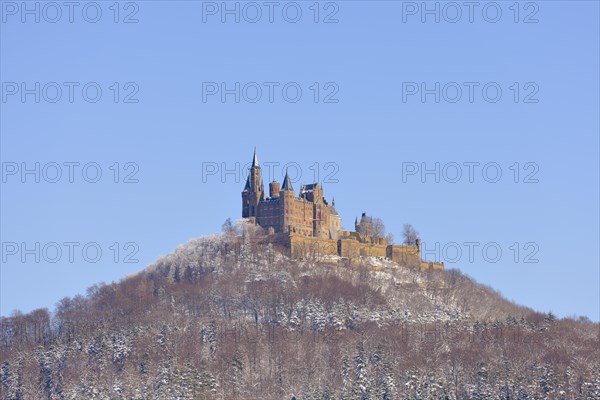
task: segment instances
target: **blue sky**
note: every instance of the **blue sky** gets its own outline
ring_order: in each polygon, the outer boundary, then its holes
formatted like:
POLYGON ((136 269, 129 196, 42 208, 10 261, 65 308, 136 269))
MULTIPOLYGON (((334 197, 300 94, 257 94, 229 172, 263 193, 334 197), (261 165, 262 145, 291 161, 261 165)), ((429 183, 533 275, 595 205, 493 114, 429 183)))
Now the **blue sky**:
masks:
POLYGON ((446 268, 457 268, 520 304, 561 316, 584 315, 597 322, 600 313, 599 238, 599 9, 596 1, 488 2, 475 3, 475 9, 427 1, 429 9, 439 8, 439 23, 416 2, 374 1, 304 2, 275 2, 272 11, 262 3, 226 2, 229 10, 239 9, 239 15, 223 13, 223 2, 177 1, 120 2, 117 10, 113 2, 79 3, 72 11, 61 5, 60 14, 46 3, 26 2, 34 14, 25 13, 20 2, 3 2, 0 44, 2 93, 0 126, 2 167, 1 218, 2 252, 0 314, 7 315, 15 309, 53 308, 58 299, 84 292, 92 283, 113 281, 139 270, 191 238, 217 232, 226 217, 240 218, 244 170, 256 145, 261 163, 273 163, 275 178, 281 181, 284 164, 301 172, 294 185, 320 180, 327 198, 334 197, 346 229, 362 211, 380 217, 399 240, 403 223, 414 224, 428 249, 427 258, 446 260, 446 268))

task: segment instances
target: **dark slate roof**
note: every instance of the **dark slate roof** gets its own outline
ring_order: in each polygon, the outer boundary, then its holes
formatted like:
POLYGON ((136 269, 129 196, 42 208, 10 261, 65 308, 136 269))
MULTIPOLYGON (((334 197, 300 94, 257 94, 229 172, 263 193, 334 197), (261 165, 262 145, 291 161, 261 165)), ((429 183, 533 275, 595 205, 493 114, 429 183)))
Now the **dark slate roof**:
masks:
POLYGON ((252 167, 257 167, 258 165, 258 160, 256 152, 256 148, 255 147, 254 152, 252 164, 252 167))
POLYGON ((283 184, 281 188, 281 190, 285 191, 290 190, 288 191, 292 191, 295 189, 293 189, 291 181, 286 170, 286 173, 283 184))
POLYGON ((245 191, 249 191, 250 189, 250 176, 248 175, 244 190, 245 191))

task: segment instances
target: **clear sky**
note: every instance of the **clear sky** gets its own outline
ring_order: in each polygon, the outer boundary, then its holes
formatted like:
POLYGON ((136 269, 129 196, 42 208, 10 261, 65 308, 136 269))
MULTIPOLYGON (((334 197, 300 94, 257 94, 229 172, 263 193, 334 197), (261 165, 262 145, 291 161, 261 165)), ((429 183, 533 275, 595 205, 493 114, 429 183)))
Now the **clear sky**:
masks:
POLYGON ((599 9, 597 1, 475 2, 472 8, 459 3, 416 2, 376 1, 302 2, 226 2, 227 12, 222 2, 162 1, 76 3, 72 9, 62 3, 2 1, 1 64, 2 251, 0 313, 7 316, 15 309, 52 308, 61 297, 82 293, 94 283, 115 281, 142 268, 189 239, 219 231, 224 219, 241 217, 242 174, 255 146, 265 174, 269 162, 281 182, 284 164, 302 172, 293 185, 321 180, 327 199, 333 196, 347 230, 362 211, 382 218, 398 241, 404 223, 412 223, 420 233, 430 259, 446 260, 446 268, 457 268, 519 303, 561 316, 580 315, 599 320, 599 9))

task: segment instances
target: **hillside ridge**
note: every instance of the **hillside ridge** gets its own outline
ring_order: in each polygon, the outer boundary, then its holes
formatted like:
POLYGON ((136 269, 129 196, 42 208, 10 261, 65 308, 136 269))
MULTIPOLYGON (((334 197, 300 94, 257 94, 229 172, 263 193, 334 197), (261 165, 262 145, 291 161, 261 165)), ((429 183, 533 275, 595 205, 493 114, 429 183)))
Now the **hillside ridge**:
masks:
POLYGON ((2 399, 192 399, 215 398, 238 399, 343 399, 414 399, 551 398, 563 398, 570 393, 588 399, 600 399, 600 372, 597 325, 584 320, 558 319, 509 302, 492 289, 475 283, 457 270, 438 271, 404 267, 382 257, 323 257, 292 259, 281 253, 275 245, 259 243, 250 229, 193 239, 138 273, 117 283, 93 285, 85 295, 61 300, 52 314, 45 309, 1 318, 0 394, 2 399))

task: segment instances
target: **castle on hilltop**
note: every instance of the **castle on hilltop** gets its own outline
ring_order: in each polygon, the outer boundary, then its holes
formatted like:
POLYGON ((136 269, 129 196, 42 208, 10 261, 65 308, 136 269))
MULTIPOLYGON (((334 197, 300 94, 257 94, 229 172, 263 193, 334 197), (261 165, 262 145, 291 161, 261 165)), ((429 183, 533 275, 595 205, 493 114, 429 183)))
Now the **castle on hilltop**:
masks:
POLYGON ((282 245, 289 250, 290 257, 300 258, 312 255, 336 255, 349 258, 361 256, 372 256, 385 257, 401 264, 425 268, 444 269, 443 263, 421 261, 420 255, 420 241, 407 245, 388 244, 382 233, 377 231, 372 218, 363 213, 360 220, 355 220, 355 231, 347 231, 342 229, 342 221, 335 207, 335 202, 333 198, 330 205, 325 198, 322 186, 318 183, 302 185, 297 198, 291 180, 286 172, 282 185, 275 181, 269 183, 269 192, 267 197, 265 190, 257 155, 255 149, 252 162, 242 195, 242 217, 263 228, 266 233, 266 241, 282 245))

